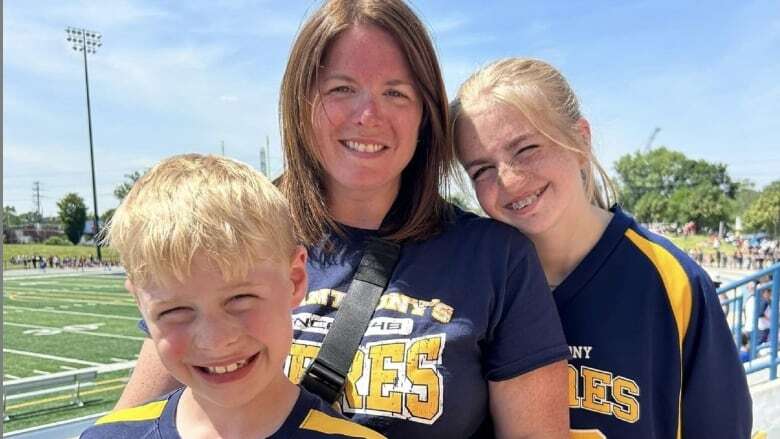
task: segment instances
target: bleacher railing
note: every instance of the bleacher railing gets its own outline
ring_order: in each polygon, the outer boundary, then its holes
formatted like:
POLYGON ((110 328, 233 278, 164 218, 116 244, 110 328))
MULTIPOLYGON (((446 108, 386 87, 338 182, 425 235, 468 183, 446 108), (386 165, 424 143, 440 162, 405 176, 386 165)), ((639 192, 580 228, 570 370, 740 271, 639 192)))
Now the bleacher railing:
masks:
POLYGON ((731 328, 734 339, 743 357, 745 370, 748 375, 769 368, 769 380, 777 379, 778 367, 778 327, 780 300, 780 263, 748 275, 744 278, 720 287, 717 291, 731 328), (766 291, 771 292, 768 301, 766 291), (748 344, 743 343, 745 337, 748 344))

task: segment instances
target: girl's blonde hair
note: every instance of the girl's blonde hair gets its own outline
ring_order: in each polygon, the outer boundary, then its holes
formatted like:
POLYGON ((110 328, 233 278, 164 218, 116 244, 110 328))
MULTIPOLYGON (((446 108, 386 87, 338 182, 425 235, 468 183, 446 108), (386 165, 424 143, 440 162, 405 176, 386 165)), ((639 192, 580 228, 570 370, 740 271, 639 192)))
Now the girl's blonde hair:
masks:
POLYGON ((401 187, 388 221, 380 232, 389 240, 424 240, 436 233, 450 211, 439 190, 447 191, 448 177, 456 167, 448 129, 448 106, 445 88, 434 47, 422 22, 403 0, 328 0, 303 23, 292 48, 280 89, 279 118, 285 161, 284 173, 277 183, 290 202, 296 231, 305 245, 317 244, 330 231, 339 232, 340 228, 326 206, 325 171, 321 163, 313 131, 314 110, 319 103, 318 78, 331 45, 342 33, 353 25, 366 24, 377 26, 392 36, 405 56, 422 100, 423 113, 415 153, 401 176, 401 187))
POLYGON ((451 130, 458 150, 458 140, 454 135, 460 115, 494 102, 508 105, 520 111, 537 131, 554 143, 585 158, 589 164, 581 171, 586 193, 591 203, 605 209, 609 208, 616 200, 616 192, 613 183, 593 153, 590 141, 579 133, 578 123, 583 118, 577 96, 561 73, 549 64, 539 60, 520 58, 507 58, 495 62, 475 72, 463 83, 450 107, 452 117, 451 130))
POLYGON ((240 280, 262 257, 282 261, 290 260, 296 247, 288 205, 279 190, 260 173, 243 163, 219 156, 187 154, 168 158, 158 164, 136 182, 115 213, 107 226, 103 241, 117 249, 132 284, 142 288, 150 284, 165 285, 173 279, 183 283, 191 274, 193 259, 196 255, 204 255, 221 273, 227 281, 240 280))

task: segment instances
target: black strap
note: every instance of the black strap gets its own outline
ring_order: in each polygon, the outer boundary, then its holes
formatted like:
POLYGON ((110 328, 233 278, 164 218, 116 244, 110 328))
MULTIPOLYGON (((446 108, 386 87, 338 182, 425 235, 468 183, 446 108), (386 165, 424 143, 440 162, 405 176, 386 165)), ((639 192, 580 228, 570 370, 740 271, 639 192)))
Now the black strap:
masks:
POLYGON ((387 286, 400 254, 400 245, 380 238, 368 238, 362 258, 349 287, 348 292, 342 301, 329 331, 324 339, 318 355, 313 361, 304 375, 301 384, 307 390, 317 395, 330 404, 337 400, 343 390, 347 376, 357 350, 383 292, 387 286))

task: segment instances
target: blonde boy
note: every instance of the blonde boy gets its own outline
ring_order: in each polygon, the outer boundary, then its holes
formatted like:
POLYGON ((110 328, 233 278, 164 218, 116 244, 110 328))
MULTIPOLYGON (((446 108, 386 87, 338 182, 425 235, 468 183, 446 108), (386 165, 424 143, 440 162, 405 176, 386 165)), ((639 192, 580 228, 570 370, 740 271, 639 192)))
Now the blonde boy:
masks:
POLYGON ((113 412, 99 419, 95 425, 83 433, 82 438, 129 438, 150 437, 169 438, 350 437, 381 437, 377 433, 340 418, 319 399, 291 383, 283 373, 283 365, 292 341, 291 310, 300 302, 307 289, 306 252, 294 239, 288 205, 280 193, 264 176, 244 164, 223 157, 188 154, 165 159, 138 181, 118 209, 108 228, 105 240, 118 250, 127 273, 126 287, 134 296, 163 365, 184 387, 145 406, 113 412))

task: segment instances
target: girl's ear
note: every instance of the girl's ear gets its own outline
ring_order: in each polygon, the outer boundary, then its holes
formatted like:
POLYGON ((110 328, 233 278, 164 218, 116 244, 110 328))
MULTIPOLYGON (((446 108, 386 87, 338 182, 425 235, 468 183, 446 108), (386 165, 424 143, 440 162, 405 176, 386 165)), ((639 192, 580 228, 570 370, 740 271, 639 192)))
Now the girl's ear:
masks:
POLYGON ((582 149, 582 154, 578 154, 578 159, 582 167, 590 163, 590 157, 592 156, 591 131, 589 122, 582 116, 575 124, 576 129, 582 141, 581 145, 582 149))

